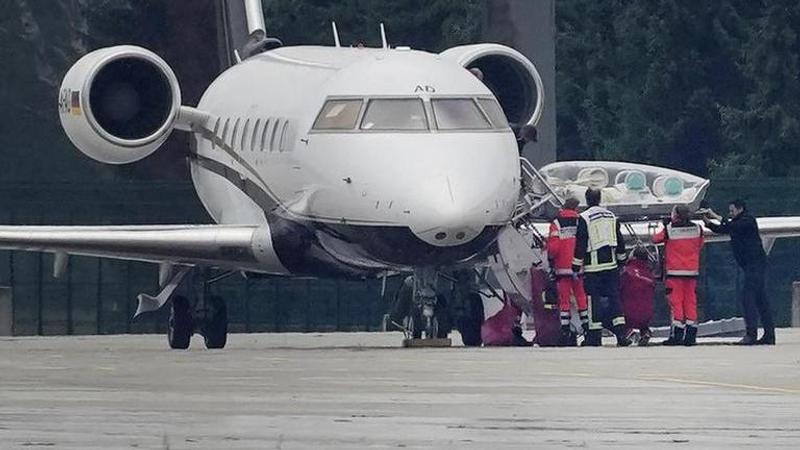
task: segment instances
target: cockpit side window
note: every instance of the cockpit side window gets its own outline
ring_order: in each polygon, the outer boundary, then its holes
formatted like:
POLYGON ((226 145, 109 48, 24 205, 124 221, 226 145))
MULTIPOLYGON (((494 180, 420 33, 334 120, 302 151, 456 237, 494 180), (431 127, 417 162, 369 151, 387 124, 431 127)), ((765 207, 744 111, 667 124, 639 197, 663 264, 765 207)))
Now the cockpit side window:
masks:
POLYGON ((503 110, 496 100, 488 98, 482 98, 477 101, 486 114, 494 127, 495 128, 501 129, 509 128, 509 124, 506 116, 503 110))
POLYGON ((422 100, 417 98, 397 99, 373 99, 369 101, 361 126, 361 130, 374 131, 392 130, 399 131, 426 131, 429 129, 426 115, 422 100))
POLYGON ((337 99, 335 100, 328 100, 324 105, 313 126, 313 130, 351 130, 355 128, 364 101, 360 99, 337 99))
POLYGON ((431 101, 436 122, 439 130, 484 130, 491 129, 492 125, 478 107, 474 99, 433 99, 431 101))

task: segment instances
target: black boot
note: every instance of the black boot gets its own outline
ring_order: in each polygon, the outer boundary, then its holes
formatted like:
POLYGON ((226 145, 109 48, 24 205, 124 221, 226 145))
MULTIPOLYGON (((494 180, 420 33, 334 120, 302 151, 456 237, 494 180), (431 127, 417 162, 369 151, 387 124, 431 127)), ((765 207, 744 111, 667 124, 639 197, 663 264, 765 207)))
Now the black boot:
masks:
POLYGON ((675 326, 672 329, 672 333, 668 339, 662 343, 662 345, 669 346, 674 346, 683 344, 684 336, 684 328, 679 327, 675 326))
POLYGON ((696 326, 688 325, 687 326, 685 331, 685 335, 683 345, 688 346, 694 346, 696 343, 696 338, 698 330, 696 326))
POLYGON ((757 335, 757 330, 753 328, 748 328, 745 335, 741 340, 736 343, 736 345, 743 345, 747 346, 756 345, 757 341, 756 337, 757 335))
POLYGON ((640 330, 640 337, 639 341, 637 345, 641 347, 645 347, 648 346, 651 336, 651 332, 649 328, 644 328, 640 330))
POLYGON ((618 325, 613 327, 613 331, 617 339, 617 347, 626 347, 632 344, 631 339, 627 335, 626 330, 624 325, 618 325))
POLYGON ((588 330, 586 334, 582 345, 585 346, 598 347, 602 346, 602 330, 588 330))
POLYGON ((775 337, 775 329, 765 329, 762 337, 756 341, 756 345, 775 345, 776 342, 775 337))
POLYGON ((573 346, 572 344, 573 338, 573 334, 571 330, 569 325, 562 325, 558 345, 560 347, 566 347, 573 346))

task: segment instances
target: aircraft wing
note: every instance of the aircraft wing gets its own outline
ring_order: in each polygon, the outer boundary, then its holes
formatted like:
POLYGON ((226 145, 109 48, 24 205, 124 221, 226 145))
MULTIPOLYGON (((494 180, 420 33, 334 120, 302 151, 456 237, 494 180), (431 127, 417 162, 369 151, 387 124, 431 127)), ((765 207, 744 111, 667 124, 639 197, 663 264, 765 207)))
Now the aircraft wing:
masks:
POLYGON ((252 226, 201 225, 148 226, 0 226, 0 249, 46 252, 64 255, 77 255, 149 262, 194 265, 200 264, 215 267, 233 269, 264 268, 259 263, 265 238, 269 241, 269 234, 265 227, 252 226))

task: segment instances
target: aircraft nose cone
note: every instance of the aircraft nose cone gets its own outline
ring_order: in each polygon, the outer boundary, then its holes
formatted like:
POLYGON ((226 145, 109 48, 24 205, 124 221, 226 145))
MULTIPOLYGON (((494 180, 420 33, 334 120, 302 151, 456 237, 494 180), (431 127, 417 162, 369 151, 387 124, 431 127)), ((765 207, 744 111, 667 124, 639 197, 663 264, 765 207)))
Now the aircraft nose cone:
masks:
POLYGON ((487 224, 488 216, 487 197, 479 195, 471 191, 475 186, 468 180, 451 176, 431 177, 427 182, 419 183, 413 191, 413 195, 408 200, 407 223, 413 233, 424 242, 439 247, 449 247, 467 244, 481 234, 487 224))
POLYGON ((411 231, 420 239, 429 244, 441 247, 455 246, 465 244, 476 238, 483 230, 485 226, 480 217, 467 208, 460 208, 453 205, 440 205, 422 209, 418 207, 416 215, 418 220, 413 220, 410 224, 411 231))

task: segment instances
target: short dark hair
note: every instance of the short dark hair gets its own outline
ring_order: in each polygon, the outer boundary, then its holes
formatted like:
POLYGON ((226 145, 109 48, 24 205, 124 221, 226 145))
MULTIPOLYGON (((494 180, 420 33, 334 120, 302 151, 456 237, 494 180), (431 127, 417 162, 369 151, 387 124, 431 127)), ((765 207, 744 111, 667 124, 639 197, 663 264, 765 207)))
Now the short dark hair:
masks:
POLYGON ((679 220, 684 221, 688 221, 690 218, 690 211, 687 205, 676 205, 675 208, 676 215, 679 220))
POLYGON ((601 193, 600 189, 588 188, 585 194, 586 201, 588 206, 599 206, 601 199, 601 193))
POLYGON ((737 198, 733 200, 728 204, 732 205, 738 209, 745 210, 747 209, 746 204, 744 200, 740 198, 737 198))
POLYGON ((580 203, 578 199, 574 197, 570 197, 565 200, 563 206, 565 209, 576 210, 580 203))

